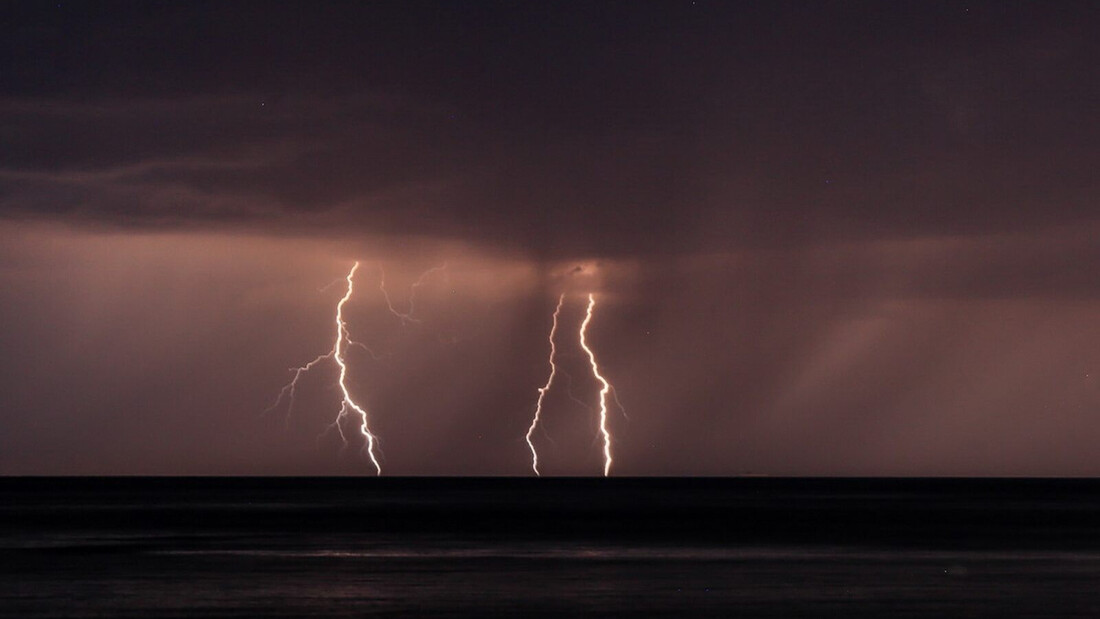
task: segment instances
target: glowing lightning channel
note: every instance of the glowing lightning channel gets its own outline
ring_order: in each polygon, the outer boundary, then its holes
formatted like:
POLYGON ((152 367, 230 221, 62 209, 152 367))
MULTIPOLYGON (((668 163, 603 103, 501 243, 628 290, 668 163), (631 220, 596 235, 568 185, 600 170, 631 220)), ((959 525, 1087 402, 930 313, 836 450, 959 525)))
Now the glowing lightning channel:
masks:
POLYGON ((548 360, 551 370, 547 382, 538 389, 539 394, 532 423, 526 435, 526 439, 532 454, 532 467, 535 474, 539 476, 537 452, 533 443, 532 438, 540 418, 541 410, 544 398, 551 386, 557 372, 557 368, 555 363, 556 349, 554 339, 558 325, 558 320, 565 296, 563 293, 560 297, 553 315, 553 321, 549 336, 550 352, 548 360))
POLYGON ((607 427, 607 397, 612 388, 610 384, 599 372, 597 361, 593 351, 589 348, 586 338, 587 327, 591 321, 596 302, 594 294, 588 294, 589 301, 586 312, 586 316, 581 325, 579 333, 580 345, 588 355, 594 376, 602 385, 600 393, 600 419, 599 428, 604 440, 604 476, 608 477, 612 465, 611 446, 611 437, 607 427))
POLYGON ((375 438, 368 428, 366 411, 352 399, 346 384, 347 367, 344 355, 347 347, 354 346, 360 347, 376 359, 381 358, 363 343, 352 340, 346 324, 343 319, 343 307, 353 294, 353 277, 359 266, 357 261, 346 276, 347 290, 337 305, 336 315, 337 335, 332 349, 302 366, 289 370, 295 373, 292 380, 281 389, 274 403, 264 413, 274 411, 285 399, 288 403, 285 423, 288 424, 294 407, 298 381, 318 364, 332 358, 340 369, 339 384, 343 397, 340 411, 335 419, 328 427, 337 431, 346 447, 348 440, 340 423, 353 411, 359 414, 361 419, 360 430, 365 439, 364 447, 379 475, 381 470, 373 450, 375 438))
POLYGON ((289 426, 289 422, 292 415, 298 381, 302 375, 307 373, 316 365, 322 361, 333 357, 335 350, 330 351, 317 357, 303 366, 289 369, 294 373, 293 379, 281 389, 274 403, 265 410, 265 414, 269 413, 277 408, 285 397, 288 401, 287 411, 283 424, 289 426))
POLYGON ((401 320, 401 324, 405 325, 409 323, 421 323, 420 319, 414 317, 413 315, 415 308, 415 299, 417 291, 431 275, 439 271, 446 269, 448 265, 446 263, 429 269, 420 275, 416 281, 410 287, 410 291, 408 299, 408 312, 400 312, 395 308, 385 287, 385 273, 380 264, 379 266, 380 276, 379 289, 382 293, 385 301, 390 312, 401 320))
POLYGON ((343 307, 353 294, 353 277, 359 266, 358 260, 353 266, 346 277, 347 289, 345 294, 337 305, 336 318, 337 333, 332 355, 340 370, 338 383, 343 396, 340 412, 332 425, 336 427, 346 445, 346 439, 340 426, 341 420, 349 414, 349 410, 354 410, 360 417, 360 432, 365 439, 365 450, 376 469, 376 474, 381 475, 381 468, 374 452, 375 436, 369 431, 367 411, 353 400, 346 384, 347 365, 343 356, 345 342, 350 344, 351 340, 346 324, 343 319, 343 307))

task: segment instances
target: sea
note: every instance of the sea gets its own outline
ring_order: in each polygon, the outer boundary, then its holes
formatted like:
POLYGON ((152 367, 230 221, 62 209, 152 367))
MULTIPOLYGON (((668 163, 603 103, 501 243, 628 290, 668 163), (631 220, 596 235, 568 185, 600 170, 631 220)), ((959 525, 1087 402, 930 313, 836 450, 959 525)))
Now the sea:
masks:
POLYGON ((640 478, 290 478, 162 477, 74 478, 0 477, 0 617, 746 617, 1100 617, 1100 481, 1072 479, 640 478))

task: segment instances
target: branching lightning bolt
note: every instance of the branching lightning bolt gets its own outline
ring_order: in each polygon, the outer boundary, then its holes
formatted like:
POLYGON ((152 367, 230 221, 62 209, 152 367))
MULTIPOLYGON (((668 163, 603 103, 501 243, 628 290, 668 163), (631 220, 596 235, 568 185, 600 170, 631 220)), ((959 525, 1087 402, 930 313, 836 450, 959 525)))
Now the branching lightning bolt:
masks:
POLYGON ((600 419, 599 428, 604 440, 604 477, 608 476, 612 465, 611 446, 611 437, 607 427, 607 397, 612 388, 609 382, 600 374, 596 357, 587 343, 586 336, 588 326, 591 322, 596 301, 594 294, 589 294, 586 316, 581 325, 579 333, 580 346, 588 355, 594 377, 603 385, 600 391, 600 419))
POLYGON ((366 410, 353 400, 346 383, 347 365, 344 355, 347 346, 359 346, 376 359, 380 358, 364 344, 352 340, 343 317, 343 308, 353 295, 353 277, 360 265, 357 261, 346 276, 347 290, 336 306, 336 320, 337 332, 333 348, 325 354, 320 355, 305 365, 290 370, 295 373, 291 381, 282 388, 275 401, 265 412, 273 411, 285 398, 288 402, 286 422, 288 423, 294 404, 299 379, 324 360, 333 359, 339 368, 339 378, 338 382, 342 395, 341 408, 335 420, 329 425, 330 429, 336 429, 345 445, 348 441, 340 423, 353 411, 360 416, 360 432, 365 440, 364 449, 376 469, 377 475, 382 472, 374 451, 375 437, 369 430, 366 410))
POLYGON ((554 339, 558 325, 558 321, 565 295, 561 294, 553 315, 552 327, 549 335, 550 353, 548 360, 551 371, 546 384, 538 389, 539 394, 533 419, 530 427, 526 435, 526 439, 532 454, 532 467, 536 476, 540 476, 538 468, 538 456, 532 438, 538 424, 544 399, 552 384, 557 372, 557 368, 555 362, 556 348, 554 339))
MULTIPOLYGON (((566 394, 572 401, 590 412, 593 410, 591 406, 578 398, 572 391, 572 376, 564 370, 560 370, 560 372, 566 379, 566 394)), ((612 395, 614 395, 615 391, 613 388, 612 395)))
POLYGON ((340 370, 338 383, 343 396, 341 408, 332 425, 336 427, 346 445, 346 439, 340 426, 340 421, 349 414, 349 410, 354 410, 360 417, 359 429, 365 440, 364 449, 376 469, 376 474, 381 475, 381 468, 374 452, 375 437, 370 431, 368 425, 368 415, 365 409, 355 402, 352 398, 346 383, 347 365, 343 355, 345 343, 352 343, 343 316, 343 307, 351 297, 354 289, 353 282, 353 277, 359 266, 357 261, 346 276, 347 288, 346 292, 337 305, 336 318, 337 333, 332 355, 340 370))
POLYGON ((630 419, 625 408, 622 404, 619 398, 617 389, 612 386, 610 393, 617 407, 625 419, 630 419))
POLYGON ((335 350, 330 351, 317 357, 303 366, 289 369, 294 373, 293 379, 282 388, 273 404, 265 410, 265 414, 269 413, 278 407, 285 397, 288 402, 286 416, 284 420, 284 424, 288 425, 293 411, 297 386, 299 380, 303 374, 307 373, 316 365, 322 361, 333 357, 335 350))
POLYGON ((420 275, 416 281, 410 287, 410 291, 408 299, 408 312, 400 312, 395 308, 385 287, 385 273, 382 267, 379 266, 380 275, 379 288, 383 295, 385 301, 390 312, 401 320, 402 325, 410 323, 421 323, 420 319, 414 317, 413 314, 415 310, 415 299, 417 291, 431 275, 447 268, 447 263, 429 269, 420 275))

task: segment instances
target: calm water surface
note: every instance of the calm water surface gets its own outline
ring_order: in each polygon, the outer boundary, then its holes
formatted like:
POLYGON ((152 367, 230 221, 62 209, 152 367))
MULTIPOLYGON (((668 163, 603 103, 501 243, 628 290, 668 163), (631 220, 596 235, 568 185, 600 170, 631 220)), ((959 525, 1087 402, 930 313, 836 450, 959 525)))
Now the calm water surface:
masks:
POLYGON ((741 480, 117 479, 0 479, 0 616, 51 617, 477 616, 490 614, 519 616, 958 617, 1100 617, 1100 496, 1095 482, 1044 480, 741 480))

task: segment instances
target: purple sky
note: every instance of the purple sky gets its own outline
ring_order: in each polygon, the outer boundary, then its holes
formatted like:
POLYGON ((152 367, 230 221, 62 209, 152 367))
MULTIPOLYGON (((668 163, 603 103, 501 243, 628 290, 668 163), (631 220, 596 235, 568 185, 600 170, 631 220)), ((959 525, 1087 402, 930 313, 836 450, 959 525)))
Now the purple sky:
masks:
POLYGON ((335 307, 351 264, 362 263, 345 314, 350 335, 376 352, 348 349, 348 387, 369 410, 387 474, 530 475, 531 455, 524 437, 547 374, 548 334, 558 294, 566 293, 558 341, 560 371, 534 436, 544 475, 599 475, 598 389, 576 337, 589 292, 598 300, 588 337, 625 410, 609 414, 617 475, 1097 475, 1100 466, 1100 321, 1099 108, 1100 9, 1093 3, 825 2, 717 3, 701 0, 644 4, 346 3, 271 6, 263 3, 10 3, 0 9, 0 434, 0 474, 373 474, 369 461, 324 430, 341 406, 335 365, 322 364, 302 380, 294 412, 265 412, 294 368, 333 347, 335 307), (378 277, 402 311, 420 274, 445 263, 416 289, 416 323, 404 324, 386 308, 378 277))

